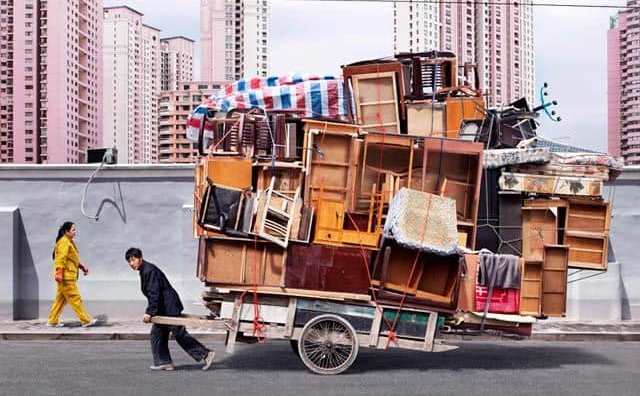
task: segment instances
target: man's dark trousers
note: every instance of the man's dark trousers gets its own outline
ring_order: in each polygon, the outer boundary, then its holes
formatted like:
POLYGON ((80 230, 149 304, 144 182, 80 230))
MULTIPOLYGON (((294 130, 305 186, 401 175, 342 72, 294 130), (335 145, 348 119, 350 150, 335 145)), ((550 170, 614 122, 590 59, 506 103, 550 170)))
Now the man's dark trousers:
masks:
POLYGON ((154 365, 162 365, 171 363, 172 361, 168 345, 169 337, 169 333, 173 334, 177 342, 191 357, 197 361, 203 361, 209 350, 187 332, 184 326, 174 326, 153 324, 150 335, 152 352, 154 361, 154 365))

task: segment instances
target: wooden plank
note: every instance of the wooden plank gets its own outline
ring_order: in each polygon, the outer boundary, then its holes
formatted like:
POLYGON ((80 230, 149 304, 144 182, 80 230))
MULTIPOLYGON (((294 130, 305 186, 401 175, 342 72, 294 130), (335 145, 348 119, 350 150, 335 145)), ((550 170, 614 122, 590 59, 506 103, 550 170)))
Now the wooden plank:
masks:
POLYGON ((479 264, 479 255, 465 254, 464 256, 466 267, 466 271, 461 279, 459 290, 458 303, 458 310, 465 312, 475 312, 475 297, 479 264))
POLYGON ((427 327, 425 335, 424 344, 424 350, 428 352, 432 352, 434 345, 435 335, 437 328, 438 314, 434 312, 429 312, 429 315, 427 323, 427 327))
MULTIPOLYGON (((307 298, 316 298, 342 301, 346 300, 363 301, 371 301, 371 297, 369 295, 348 293, 330 292, 289 288, 276 287, 260 286, 256 288, 257 293, 307 298)), ((223 284, 208 284, 213 288, 222 292, 229 291, 241 292, 255 290, 251 287, 244 287, 235 285, 223 284)))
POLYGON ((207 157, 206 168, 206 173, 205 177, 210 180, 213 184, 240 189, 244 189, 251 188, 252 184, 252 164, 251 160, 238 157, 227 157, 214 156, 207 157))
POLYGON ((242 308, 242 299, 241 294, 235 297, 234 308, 230 325, 231 325, 231 329, 227 332, 226 347, 226 353, 232 354, 234 352, 236 339, 240 325, 240 320, 242 308))
POLYGON ((290 298, 288 307, 287 316, 284 333, 285 333, 285 337, 291 338, 293 336, 293 332, 295 325, 295 318, 297 303, 297 298, 290 298))
POLYGON ((338 134, 344 134, 354 136, 360 134, 360 126, 352 124, 323 121, 311 119, 303 119, 304 128, 306 132, 313 130, 316 130, 322 132, 328 132, 338 134))
POLYGON ((568 261, 568 246, 560 245, 544 245, 544 254, 541 309, 543 315, 551 317, 564 317, 566 314, 566 304, 568 261))
MULTIPOLYGON (((266 304, 259 300, 258 305, 261 320, 266 323, 276 323, 285 324, 288 312, 286 306, 272 305, 266 304)), ((254 303, 247 301, 247 295, 243 304, 239 320, 251 322, 255 319, 254 303)), ((220 316, 221 318, 230 320, 232 319, 235 306, 234 302, 227 301, 223 301, 221 305, 220 316)))
POLYGON ((379 334, 383 316, 383 307, 378 307, 375 311, 375 315, 372 324, 369 337, 368 344, 371 347, 378 345, 379 334))
POLYGON ((226 321, 218 319, 214 319, 204 316, 190 315, 184 314, 179 317, 159 316, 154 316, 150 319, 152 323, 162 325, 179 326, 183 326, 197 328, 206 328, 214 331, 219 330, 228 330, 229 325, 226 321))
POLYGON ((526 199, 524 202, 524 207, 552 208, 561 207, 566 208, 568 204, 567 200, 563 199, 545 198, 537 198, 535 199, 526 199))

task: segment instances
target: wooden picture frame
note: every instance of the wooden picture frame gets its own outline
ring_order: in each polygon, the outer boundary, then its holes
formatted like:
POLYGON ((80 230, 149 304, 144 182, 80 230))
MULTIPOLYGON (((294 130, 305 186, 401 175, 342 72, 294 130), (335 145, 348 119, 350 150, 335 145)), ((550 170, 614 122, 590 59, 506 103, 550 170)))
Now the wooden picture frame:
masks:
POLYGON ((399 107, 399 103, 396 72, 381 72, 379 73, 372 73, 353 75, 351 77, 356 113, 356 119, 358 124, 366 131, 373 131, 399 134, 401 130, 399 107))

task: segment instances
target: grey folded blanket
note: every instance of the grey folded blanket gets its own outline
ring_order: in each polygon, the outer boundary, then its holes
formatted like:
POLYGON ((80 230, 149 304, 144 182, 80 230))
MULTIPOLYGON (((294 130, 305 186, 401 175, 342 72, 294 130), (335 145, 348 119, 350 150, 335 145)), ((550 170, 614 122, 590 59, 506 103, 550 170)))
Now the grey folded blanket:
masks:
POLYGON ((518 256, 512 255, 484 254, 480 254, 480 266, 479 285, 488 287, 492 285, 498 288, 507 288, 520 289, 521 281, 521 270, 518 256))

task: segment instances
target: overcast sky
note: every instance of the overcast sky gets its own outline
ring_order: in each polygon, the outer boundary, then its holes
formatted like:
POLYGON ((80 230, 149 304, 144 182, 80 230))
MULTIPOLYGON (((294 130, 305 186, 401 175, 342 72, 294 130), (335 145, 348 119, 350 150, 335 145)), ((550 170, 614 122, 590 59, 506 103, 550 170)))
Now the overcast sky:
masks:
MULTIPOLYGON (((541 134, 564 142, 599 150, 606 150, 606 34, 610 18, 616 11, 612 9, 541 8, 536 9, 534 15, 537 88, 545 81, 549 83, 551 96, 561 102, 558 111, 564 121, 557 123, 544 119, 541 134)), ((290 72, 323 73, 338 73, 340 65, 354 61, 392 55, 392 5, 376 3, 314 2, 289 0, 272 0, 270 56, 270 73, 281 74, 290 72)), ((105 6, 128 5, 146 14, 143 22, 162 29, 162 36, 183 35, 199 41, 199 0, 104 0, 105 6)), ((625 0, 598 0, 600 4, 625 5, 625 0)), ((595 0, 574 0, 588 4, 595 0)), ((195 62, 199 65, 199 53, 195 62)), ((200 70, 196 66, 196 77, 200 70)))

